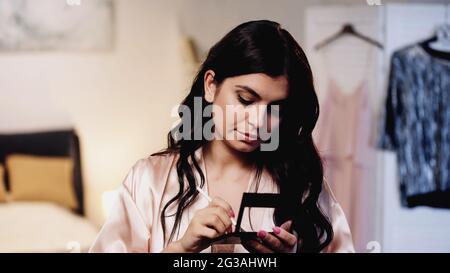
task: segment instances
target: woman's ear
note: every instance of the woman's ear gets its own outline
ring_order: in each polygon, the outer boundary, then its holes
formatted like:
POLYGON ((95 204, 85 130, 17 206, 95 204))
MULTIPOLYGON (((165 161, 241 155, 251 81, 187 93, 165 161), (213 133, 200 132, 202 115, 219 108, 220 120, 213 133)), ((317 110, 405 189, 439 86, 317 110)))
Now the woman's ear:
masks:
POLYGON ((210 70, 207 70, 204 75, 204 86, 205 90, 204 95, 205 100, 210 103, 213 103, 217 86, 214 78, 215 74, 214 71, 210 70))

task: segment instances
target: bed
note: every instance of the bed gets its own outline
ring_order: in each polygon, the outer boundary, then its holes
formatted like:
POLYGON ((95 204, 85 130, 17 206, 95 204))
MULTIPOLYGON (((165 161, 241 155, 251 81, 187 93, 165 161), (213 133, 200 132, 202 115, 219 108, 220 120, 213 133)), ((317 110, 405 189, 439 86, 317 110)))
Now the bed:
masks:
MULTIPOLYGON (((18 201, 12 200, 0 203, 0 252, 86 252, 93 241, 98 231, 97 227, 85 217, 84 203, 79 141, 77 134, 74 130, 13 134, 0 134, 0 164, 4 165, 8 155, 17 154, 23 154, 36 156, 59 157, 69 157, 73 163, 73 173, 71 173, 71 185, 78 205, 71 209, 52 202, 44 201, 18 201)), ((10 190, 8 169, 4 175, 5 189, 10 190)))
POLYGON ((11 202, 0 205, 0 252, 86 252, 96 235, 97 231, 96 227, 87 219, 51 202, 23 202, 11 202))

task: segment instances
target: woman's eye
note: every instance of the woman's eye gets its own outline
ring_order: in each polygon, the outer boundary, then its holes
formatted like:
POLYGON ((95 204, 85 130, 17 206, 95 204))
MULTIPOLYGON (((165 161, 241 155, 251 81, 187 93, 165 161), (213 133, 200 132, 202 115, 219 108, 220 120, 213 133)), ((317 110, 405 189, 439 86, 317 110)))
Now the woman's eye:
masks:
POLYGON ((238 99, 240 102, 241 103, 244 105, 249 105, 253 103, 252 101, 248 100, 246 100, 240 96, 238 96, 238 99))

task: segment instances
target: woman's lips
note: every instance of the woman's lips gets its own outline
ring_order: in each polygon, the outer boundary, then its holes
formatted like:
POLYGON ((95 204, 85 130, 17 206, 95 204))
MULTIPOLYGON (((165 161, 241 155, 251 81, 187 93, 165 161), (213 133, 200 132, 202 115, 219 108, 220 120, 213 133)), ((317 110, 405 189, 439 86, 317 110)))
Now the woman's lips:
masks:
POLYGON ((239 131, 235 130, 244 138, 242 139, 237 139, 244 142, 250 145, 254 145, 259 143, 260 141, 260 140, 257 136, 249 134, 250 133, 243 133, 239 131))

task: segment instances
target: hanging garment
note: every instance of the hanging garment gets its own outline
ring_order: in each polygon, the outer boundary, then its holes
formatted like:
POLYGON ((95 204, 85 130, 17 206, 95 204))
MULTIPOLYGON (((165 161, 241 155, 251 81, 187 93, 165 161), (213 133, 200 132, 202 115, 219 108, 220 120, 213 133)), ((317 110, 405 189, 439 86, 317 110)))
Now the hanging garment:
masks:
POLYGON ((316 144, 323 161, 325 178, 329 183, 348 220, 356 244, 360 250, 367 242, 361 238, 361 226, 365 221, 360 217, 365 217, 363 211, 367 211, 368 199, 363 197, 368 194, 366 190, 370 180, 365 180, 369 166, 369 157, 370 112, 367 93, 367 81, 363 81, 349 96, 341 92, 334 80, 330 80, 328 97, 322 107, 321 116, 317 129, 316 144))
POLYGON ((369 51, 362 80, 352 92, 343 92, 332 75, 328 72, 328 90, 322 104, 317 126, 313 135, 324 165, 324 176, 329 183, 348 220, 352 233, 356 249, 362 251, 371 238, 367 238, 370 231, 371 213, 370 209, 372 197, 370 197, 372 180, 368 178, 372 161, 370 157, 374 150, 370 148, 371 123, 371 109, 369 99, 367 72, 370 62, 370 49, 369 51))
POLYGON ((403 206, 412 207, 422 205, 450 208, 450 59, 443 56, 435 57, 432 49, 423 44, 417 44, 405 47, 393 53, 391 60, 389 80, 384 115, 382 120, 378 147, 396 152, 398 161, 401 201, 403 206))

